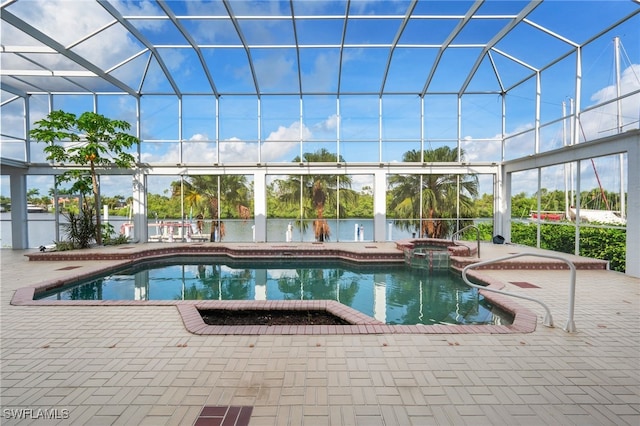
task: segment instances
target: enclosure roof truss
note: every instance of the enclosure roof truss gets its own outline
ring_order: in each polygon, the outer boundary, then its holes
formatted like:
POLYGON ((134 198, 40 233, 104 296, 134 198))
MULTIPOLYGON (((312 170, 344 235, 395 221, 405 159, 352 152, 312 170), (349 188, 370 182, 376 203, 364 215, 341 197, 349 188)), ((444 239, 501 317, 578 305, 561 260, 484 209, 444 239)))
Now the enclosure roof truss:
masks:
MULTIPOLYGON (((124 3, 108 0, 55 2, 57 14, 87 17, 74 28, 61 26, 62 19, 47 18, 46 2, 15 0, 2 3, 2 89, 14 94, 108 93, 133 95, 171 94, 180 97, 186 94, 211 95, 218 98, 228 95, 293 95, 405 95, 502 93, 514 86, 505 80, 504 62, 534 70, 543 70, 639 13, 637 0, 615 2, 615 19, 599 21, 597 14, 580 29, 559 25, 553 16, 559 2, 526 1, 492 2, 481 0, 470 2, 449 2, 406 0, 373 2, 284 0, 252 3, 233 0, 210 2, 160 0, 147 3, 124 3), (554 50, 537 45, 535 61, 527 52, 532 47, 515 42, 522 32, 559 43, 554 50), (321 86, 313 76, 322 75, 319 65, 324 60, 334 68, 326 86, 321 86), (478 71, 485 63, 495 77, 486 87, 479 86, 478 71), (290 68, 293 78, 277 83, 272 81, 278 65, 290 68), (412 85, 404 84, 402 71, 411 68, 412 58, 420 59, 418 69, 412 70, 412 85), (463 76, 451 86, 443 83, 453 68, 463 76), (368 80, 358 79, 357 71, 366 67, 376 70, 368 80), (101 46, 100 57, 96 52, 94 46, 101 46), (459 61, 460 55, 473 59, 459 61), (491 53, 500 55, 499 62, 491 53), (158 79, 165 83, 154 86, 158 79)), ((574 3, 576 8, 598 7, 590 4, 574 3)))

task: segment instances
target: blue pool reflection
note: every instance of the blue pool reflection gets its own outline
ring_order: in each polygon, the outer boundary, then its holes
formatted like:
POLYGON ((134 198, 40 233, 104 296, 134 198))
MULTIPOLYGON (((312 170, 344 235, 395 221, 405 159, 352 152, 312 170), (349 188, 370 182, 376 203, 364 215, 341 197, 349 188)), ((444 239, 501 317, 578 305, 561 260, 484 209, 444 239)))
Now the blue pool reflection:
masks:
POLYGON ((513 319, 487 302, 477 291, 465 285, 460 276, 448 271, 437 272, 411 268, 403 264, 383 265, 363 265, 339 261, 232 261, 226 258, 189 257, 143 263, 45 294, 36 295, 38 299, 59 300, 335 300, 388 324, 509 324, 513 319))

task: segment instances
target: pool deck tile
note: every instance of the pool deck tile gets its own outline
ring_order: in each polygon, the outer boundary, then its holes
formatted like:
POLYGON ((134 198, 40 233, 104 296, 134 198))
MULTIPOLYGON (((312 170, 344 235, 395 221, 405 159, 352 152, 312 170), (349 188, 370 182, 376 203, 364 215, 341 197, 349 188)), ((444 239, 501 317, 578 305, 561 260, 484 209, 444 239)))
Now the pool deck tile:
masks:
MULTIPOLYGON (((638 425, 640 420, 640 279, 601 269, 586 261, 577 274, 575 315, 576 333, 568 333, 562 329, 567 321, 569 272, 556 264, 536 261, 538 268, 483 270, 481 275, 509 291, 543 299, 554 316, 555 328, 542 326, 543 308, 534 302, 519 299, 516 303, 524 308, 521 319, 534 324, 533 329, 499 326, 471 326, 463 333, 451 326, 404 326, 391 332, 383 325, 363 324, 348 326, 359 332, 342 335, 336 327, 327 327, 326 334, 305 334, 311 330, 288 327, 288 335, 266 326, 266 334, 225 334, 234 330, 219 327, 223 334, 193 334, 184 324, 196 319, 192 303, 162 304, 39 305, 11 304, 11 300, 28 303, 37 285, 87 274, 118 264, 121 260, 28 261, 24 254, 36 252, 1 249, 0 254, 0 403, 3 425, 49 424, 41 420, 16 418, 42 411, 66 415, 58 424, 88 424, 194 425, 206 406, 252 407, 248 425, 323 424, 401 425, 522 424, 638 425), (539 288, 521 288, 508 282, 527 282, 539 288), (412 331, 416 328, 430 328, 429 333, 412 331), (71 270, 58 270, 63 266, 79 266, 71 270)), ((482 245, 482 260, 501 257, 520 249, 516 246, 482 245)), ((368 242, 350 249, 361 252, 392 249, 389 244, 368 242)), ((130 254, 145 247, 129 246, 111 250, 130 254)), ((260 328, 249 327, 248 333, 260 332, 260 328)))

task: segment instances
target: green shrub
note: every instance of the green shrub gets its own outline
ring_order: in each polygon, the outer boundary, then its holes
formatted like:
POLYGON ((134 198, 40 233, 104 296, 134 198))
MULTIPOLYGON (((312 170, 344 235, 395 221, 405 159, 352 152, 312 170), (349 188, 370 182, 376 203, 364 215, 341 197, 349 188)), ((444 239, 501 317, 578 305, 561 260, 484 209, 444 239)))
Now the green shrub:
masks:
POLYGON ((67 240, 71 243, 73 247, 79 249, 84 248, 88 248, 95 237, 95 232, 96 226, 93 219, 93 210, 87 206, 80 215, 79 214, 69 211, 64 214, 68 221, 69 222, 62 225, 63 231, 67 240))
POLYGON ((70 241, 56 241, 54 242, 55 246, 55 250, 58 251, 65 251, 72 250, 75 248, 72 242, 70 241))
POLYGON ((109 223, 102 223, 102 240, 104 245, 116 245, 125 244, 129 242, 129 238, 127 236, 119 234, 115 234, 115 231, 113 225, 109 223))
POLYGON ((580 255, 610 261, 610 269, 622 272, 624 272, 626 267, 626 231, 619 229, 610 229, 602 228, 582 227, 580 230, 580 255))
MULTIPOLYGON (((611 270, 624 272, 626 267, 626 231, 619 229, 598 228, 582 226, 580 230, 580 248, 579 255, 587 257, 609 261, 611 270)), ((575 253, 575 227, 571 224, 541 224, 540 235, 540 248, 571 254, 575 253)), ((537 247, 537 228, 535 223, 511 222, 511 243, 533 247, 537 247)), ((493 234, 493 227, 491 223, 484 222, 476 225, 480 229, 481 241, 491 241, 493 234)), ((465 239, 472 239, 470 233, 465 239)))

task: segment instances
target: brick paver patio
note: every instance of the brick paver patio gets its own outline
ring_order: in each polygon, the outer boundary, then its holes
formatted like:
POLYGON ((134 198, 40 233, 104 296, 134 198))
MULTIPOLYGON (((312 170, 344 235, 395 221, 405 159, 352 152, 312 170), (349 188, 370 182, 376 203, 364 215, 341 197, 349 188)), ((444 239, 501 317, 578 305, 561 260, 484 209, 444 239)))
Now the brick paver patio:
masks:
MULTIPOLYGON (((109 260, 61 262, 49 261, 28 262, 25 251, 0 250, 2 271, 0 301, 1 339, 1 424, 192 425, 213 407, 251 407, 249 425, 492 425, 496 424, 637 425, 640 419, 640 281, 615 272, 585 269, 577 272, 576 334, 561 330, 568 317, 568 271, 556 270, 494 270, 482 272, 507 284, 507 290, 542 298, 551 308, 556 328, 542 326, 543 308, 531 302, 517 301, 538 315, 536 330, 526 333, 291 335, 194 335, 186 329, 176 306, 10 306, 14 291, 40 282, 79 274, 114 262, 109 260)), ((502 256, 512 247, 483 246, 483 259, 502 256)))

